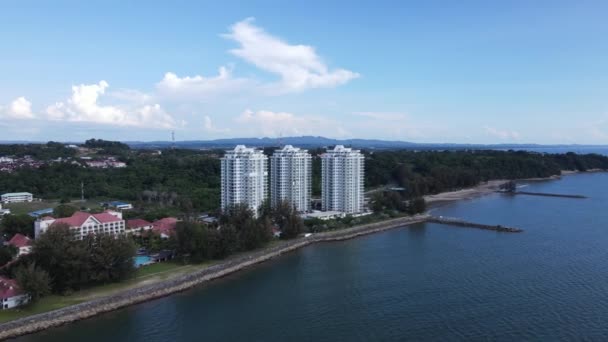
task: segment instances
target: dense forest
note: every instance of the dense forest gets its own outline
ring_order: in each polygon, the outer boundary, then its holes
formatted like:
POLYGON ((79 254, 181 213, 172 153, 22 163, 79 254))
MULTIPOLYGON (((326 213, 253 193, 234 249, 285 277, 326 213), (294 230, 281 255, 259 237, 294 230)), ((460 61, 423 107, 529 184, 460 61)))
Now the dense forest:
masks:
MULTIPOLYGON (((220 201, 220 161, 221 151, 166 150, 160 155, 153 155, 145 151, 130 151, 126 145, 94 140, 86 142, 91 147, 128 152, 126 159, 129 167, 113 169, 94 169, 68 163, 56 163, 45 165, 37 169, 21 169, 11 174, 3 174, 0 178, 0 192, 17 191, 29 191, 40 197, 50 199, 80 198, 80 183, 84 182, 86 198, 127 200, 141 206, 163 208, 181 208, 185 210, 214 211, 218 209, 220 201)), ((427 194, 476 185, 480 182, 493 179, 509 179, 543 177, 559 174, 561 170, 571 170, 608 169, 608 157, 593 154, 579 155, 573 153, 561 154, 543 154, 519 151, 425 151, 398 150, 394 151, 365 151, 365 187, 370 189, 388 185, 405 187, 405 198, 414 198, 427 194)), ((323 149, 310 150, 313 155, 313 196, 320 196, 320 160, 318 156, 323 149)), ((265 149, 266 154, 272 153, 272 149, 265 149)))
POLYGON ((42 160, 44 161, 52 159, 74 157, 77 152, 75 149, 66 147, 65 144, 51 141, 45 144, 14 144, 6 145, 0 144, 0 156, 10 155, 8 156, 21 157, 30 156, 38 160, 42 160))

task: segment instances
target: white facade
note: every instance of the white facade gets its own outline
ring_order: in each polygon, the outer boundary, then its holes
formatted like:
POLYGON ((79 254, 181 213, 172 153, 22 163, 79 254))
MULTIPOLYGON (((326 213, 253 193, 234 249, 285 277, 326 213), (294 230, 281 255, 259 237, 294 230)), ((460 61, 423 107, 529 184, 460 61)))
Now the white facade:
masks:
POLYGON ((29 302, 30 298, 28 294, 23 293, 18 289, 16 281, 12 279, 8 279, 0 276, 0 310, 5 309, 11 309, 25 304, 29 302))
POLYGON ((17 193, 7 193, 0 196, 0 199, 2 203, 8 203, 27 202, 32 202, 33 200, 33 195, 30 193, 24 192, 21 192, 17 193))
POLYGON ((310 203, 312 176, 312 158, 307 151, 288 145, 279 150, 276 150, 271 158, 270 169, 270 184, 271 205, 276 206, 282 201, 286 201, 295 207, 298 212, 306 212, 310 210, 310 203))
POLYGON ((75 239, 82 240, 86 235, 104 234, 108 234, 116 236, 125 234, 126 230, 126 224, 122 217, 122 213, 113 211, 107 211, 99 214, 93 214, 82 212, 77 212, 68 218, 55 219, 51 217, 45 217, 35 222, 35 237, 37 238, 55 224, 64 224, 68 226, 73 233, 75 239))
POLYGON ((268 176, 267 165, 267 158, 262 151, 251 148, 247 148, 243 145, 237 145, 234 150, 227 151, 221 161, 221 209, 225 210, 237 204, 246 204, 256 215, 259 208, 267 197, 267 180, 268 176))
POLYGON ((359 150, 354 150, 338 144, 334 149, 328 150, 321 156, 322 162, 322 207, 324 211, 337 211, 349 214, 364 212, 364 157, 359 150))

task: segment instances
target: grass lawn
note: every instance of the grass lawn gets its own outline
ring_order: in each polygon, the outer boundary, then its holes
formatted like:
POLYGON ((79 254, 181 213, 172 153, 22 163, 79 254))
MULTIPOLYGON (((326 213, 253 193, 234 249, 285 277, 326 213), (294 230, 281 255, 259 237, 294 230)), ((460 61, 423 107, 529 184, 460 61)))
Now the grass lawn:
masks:
MULTIPOLYGON (((10 209, 12 214, 18 215, 19 214, 25 214, 42 209, 53 208, 57 207, 61 202, 58 200, 44 200, 40 201, 29 202, 19 203, 12 203, 3 205, 3 207, 10 209)), ((82 207, 93 209, 101 209, 100 202, 104 202, 101 200, 90 199, 83 202, 79 200, 74 200, 67 204, 76 208, 79 209, 82 207)))
POLYGON ((59 201, 49 200, 43 200, 45 201, 40 201, 17 203, 12 203, 3 205, 3 207, 11 210, 11 214, 16 214, 14 215, 22 214, 26 214, 33 211, 49 208, 54 208, 59 205, 59 201))
POLYGON ((35 304, 16 309, 4 310, 0 310, 0 323, 6 322, 20 318, 61 308, 112 294, 124 290, 154 283, 175 277, 208 267, 214 263, 207 263, 192 265, 186 265, 170 262, 163 262, 142 267, 137 270, 134 278, 123 282, 97 286, 89 289, 78 291, 66 296, 54 295, 43 298, 35 304))

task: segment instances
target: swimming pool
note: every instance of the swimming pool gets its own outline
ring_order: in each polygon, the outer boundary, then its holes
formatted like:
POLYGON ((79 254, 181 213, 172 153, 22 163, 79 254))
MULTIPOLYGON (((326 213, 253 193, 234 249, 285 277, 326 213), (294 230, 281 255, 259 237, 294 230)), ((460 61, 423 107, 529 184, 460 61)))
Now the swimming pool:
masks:
POLYGON ((138 256, 134 257, 134 261, 135 265, 136 268, 149 264, 152 262, 152 258, 150 256, 146 256, 144 255, 142 256, 138 256))

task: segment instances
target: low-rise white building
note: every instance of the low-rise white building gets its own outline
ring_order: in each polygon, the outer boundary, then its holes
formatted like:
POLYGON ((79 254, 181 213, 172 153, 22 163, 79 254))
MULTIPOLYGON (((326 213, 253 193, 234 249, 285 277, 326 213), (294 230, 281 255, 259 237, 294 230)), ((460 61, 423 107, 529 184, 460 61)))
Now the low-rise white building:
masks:
POLYGON ((141 233, 152 229, 154 224, 150 222, 142 219, 130 219, 132 220, 127 220, 126 232, 132 234, 136 234, 136 235, 141 233))
POLYGON ((6 278, 0 275, 0 309, 9 309, 17 307, 25 304, 29 302, 30 298, 28 294, 23 293, 19 288, 15 280, 6 278))
POLYGON ((17 233, 19 234, 16 234, 11 238, 7 244, 13 246, 18 249, 18 255, 16 256, 19 256, 31 253, 32 249, 32 240, 28 237, 24 235, 17 233))
POLYGON ((7 193, 0 195, 0 201, 3 203, 9 203, 28 202, 32 202, 33 200, 33 196, 31 193, 25 192, 19 192, 15 193, 7 193))
POLYGON ((314 211, 309 213, 303 214, 300 216, 304 219, 317 219, 325 221, 327 220, 346 217, 346 213, 339 211, 314 211))
POLYGON ((43 217, 35 222, 35 237, 37 238, 53 226, 63 224, 67 225, 74 234, 75 239, 82 239, 88 235, 101 234, 120 235, 125 234, 126 228, 125 220, 122 217, 122 213, 108 210, 102 213, 94 214, 83 212, 76 212, 70 217, 57 219, 50 217, 43 217))

